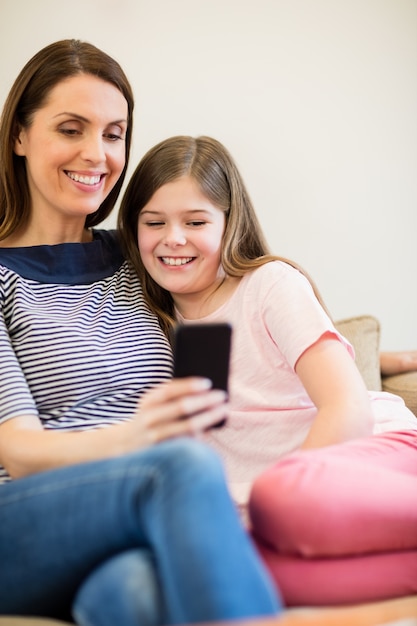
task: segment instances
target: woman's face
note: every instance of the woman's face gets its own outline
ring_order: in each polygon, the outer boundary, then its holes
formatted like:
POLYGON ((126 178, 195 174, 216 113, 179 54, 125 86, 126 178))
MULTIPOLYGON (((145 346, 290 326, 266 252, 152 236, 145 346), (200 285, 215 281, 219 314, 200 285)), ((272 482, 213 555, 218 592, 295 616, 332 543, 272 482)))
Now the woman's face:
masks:
POLYGON ((32 212, 31 218, 41 219, 46 223, 59 217, 64 220, 78 219, 83 222, 88 215, 96 211, 114 186, 121 174, 125 164, 125 140, 128 116, 128 104, 122 93, 113 85, 89 74, 81 74, 61 81, 52 89, 43 107, 35 112, 31 125, 20 132, 15 144, 16 155, 25 157, 32 212))

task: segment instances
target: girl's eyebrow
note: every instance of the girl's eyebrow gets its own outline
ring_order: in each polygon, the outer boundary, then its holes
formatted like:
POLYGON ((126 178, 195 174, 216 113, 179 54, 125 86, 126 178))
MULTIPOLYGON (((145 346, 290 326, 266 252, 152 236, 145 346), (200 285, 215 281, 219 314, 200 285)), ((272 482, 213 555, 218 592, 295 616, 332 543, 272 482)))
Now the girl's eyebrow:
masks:
MULTIPOLYGON (((209 213, 211 212, 206 209, 200 208, 198 209, 187 209, 183 212, 189 214, 200 213, 209 213)), ((159 215, 164 214, 164 210, 159 210, 161 211, 149 209, 145 209, 141 211, 142 216, 144 214, 148 214, 159 215)))

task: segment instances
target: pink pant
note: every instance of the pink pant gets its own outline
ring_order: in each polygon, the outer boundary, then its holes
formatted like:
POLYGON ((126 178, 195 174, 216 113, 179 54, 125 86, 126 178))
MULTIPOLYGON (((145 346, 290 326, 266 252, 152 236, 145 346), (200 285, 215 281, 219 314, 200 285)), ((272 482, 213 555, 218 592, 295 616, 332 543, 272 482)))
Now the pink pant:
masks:
POLYGON ((417 593, 417 431, 391 432, 324 448, 298 452, 290 455, 265 472, 255 481, 249 505, 253 536, 265 561, 276 581, 287 605, 324 605, 377 600, 417 593))

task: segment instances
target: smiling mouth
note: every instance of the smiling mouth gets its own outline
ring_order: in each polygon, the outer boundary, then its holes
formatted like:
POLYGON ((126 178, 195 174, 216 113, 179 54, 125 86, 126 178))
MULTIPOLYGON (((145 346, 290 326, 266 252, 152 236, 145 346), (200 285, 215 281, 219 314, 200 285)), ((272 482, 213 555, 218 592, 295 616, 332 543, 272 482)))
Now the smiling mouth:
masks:
POLYGON ((189 263, 194 260, 195 257, 160 257, 161 260, 163 264, 171 266, 180 266, 185 265, 189 263))
POLYGON ((66 175, 72 180, 75 182, 78 182, 87 185, 93 186, 99 183, 103 175, 94 175, 90 176, 86 175, 81 175, 67 171, 65 171, 66 175))

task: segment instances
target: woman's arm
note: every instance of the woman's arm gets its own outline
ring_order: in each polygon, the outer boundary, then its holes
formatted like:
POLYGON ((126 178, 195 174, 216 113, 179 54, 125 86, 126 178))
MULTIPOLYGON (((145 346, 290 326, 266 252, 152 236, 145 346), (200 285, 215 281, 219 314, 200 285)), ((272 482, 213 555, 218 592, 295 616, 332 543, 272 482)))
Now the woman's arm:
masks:
POLYGON ((380 355, 380 367, 382 376, 389 376, 411 371, 417 370, 417 350, 415 351, 403 351, 381 352, 380 355))
POLYGON ((12 418, 0 425, 0 462, 12 477, 16 478, 46 470, 68 465, 115 456, 134 451, 173 437, 195 434, 204 430, 224 417, 226 410, 224 392, 209 389, 207 380, 188 378, 164 383, 147 393, 143 398, 141 404, 132 420, 122 422, 118 424, 88 431, 64 432, 57 430, 44 430, 38 418, 31 416, 21 416, 12 418))
POLYGON ((317 415, 302 448, 312 448, 326 446, 356 438, 371 435, 373 425, 373 417, 369 397, 363 380, 355 364, 343 345, 334 337, 330 333, 326 333, 319 341, 305 351, 299 359, 295 368, 299 377, 311 399, 318 409, 317 415))

